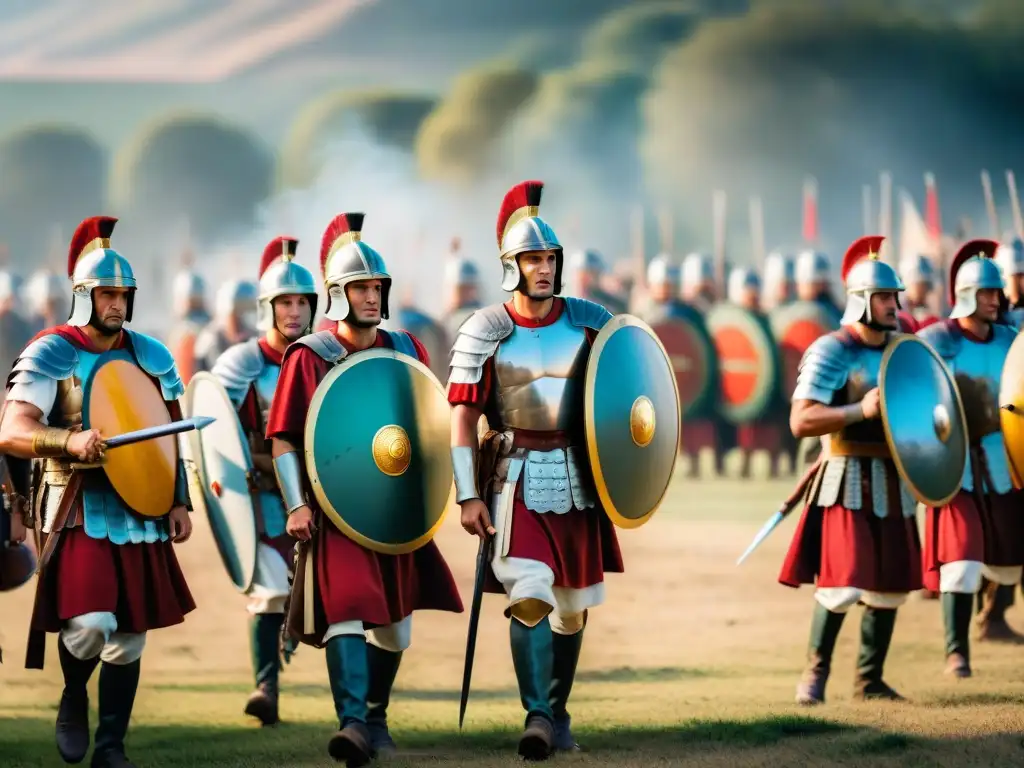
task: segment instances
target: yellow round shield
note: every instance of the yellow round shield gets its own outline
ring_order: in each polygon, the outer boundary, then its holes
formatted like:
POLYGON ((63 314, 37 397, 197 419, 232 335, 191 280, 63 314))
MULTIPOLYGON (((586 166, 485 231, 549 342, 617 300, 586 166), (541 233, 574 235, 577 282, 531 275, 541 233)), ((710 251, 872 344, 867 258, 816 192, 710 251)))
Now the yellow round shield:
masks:
POLYGON ((999 398, 1001 428, 1014 487, 1018 489, 1024 488, 1022 472, 1024 472, 1024 343, 1024 334, 1017 336, 1011 345, 1004 362, 1001 376, 999 398))
MULTIPOLYGON (((172 419, 161 393, 154 381, 133 362, 122 358, 112 358, 98 363, 86 384, 84 394, 83 427, 98 429, 103 437, 111 437, 138 429, 170 423, 172 419)), ((127 506, 137 514, 148 517, 159 517, 169 513, 173 504, 178 456, 177 438, 174 434, 107 450, 103 464, 103 468, 112 486, 127 506)))

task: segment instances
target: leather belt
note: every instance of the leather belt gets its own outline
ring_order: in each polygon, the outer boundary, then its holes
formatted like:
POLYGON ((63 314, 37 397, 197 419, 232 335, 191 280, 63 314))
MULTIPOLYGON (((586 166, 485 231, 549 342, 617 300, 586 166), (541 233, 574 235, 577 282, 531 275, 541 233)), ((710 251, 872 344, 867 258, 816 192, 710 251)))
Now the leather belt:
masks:
POLYGON ((827 456, 842 457, 857 457, 868 458, 891 459, 892 455, 887 443, 843 441, 831 435, 823 450, 823 454, 827 456))

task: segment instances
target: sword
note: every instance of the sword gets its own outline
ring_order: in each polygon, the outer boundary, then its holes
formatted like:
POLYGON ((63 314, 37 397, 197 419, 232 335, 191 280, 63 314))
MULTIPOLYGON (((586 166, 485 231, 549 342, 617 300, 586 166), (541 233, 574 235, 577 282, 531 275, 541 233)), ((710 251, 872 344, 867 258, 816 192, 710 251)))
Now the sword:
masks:
POLYGON ((493 543, 492 537, 486 536, 480 540, 476 563, 476 571, 471 609, 470 613, 464 669, 461 692, 459 718, 459 728, 461 732, 468 702, 482 598, 486 572, 490 559, 490 555, 493 543))
POLYGON ((104 450, 132 444, 143 441, 193 430, 201 430, 215 421, 214 417, 198 416, 187 419, 175 421, 166 424, 153 426, 127 432, 103 440, 104 450))
POLYGON ((821 462, 821 457, 809 466, 797 484, 796 488, 780 507, 762 527, 754 538, 752 542, 736 562, 737 566, 741 565, 760 545, 773 531, 799 502, 804 495, 821 462))

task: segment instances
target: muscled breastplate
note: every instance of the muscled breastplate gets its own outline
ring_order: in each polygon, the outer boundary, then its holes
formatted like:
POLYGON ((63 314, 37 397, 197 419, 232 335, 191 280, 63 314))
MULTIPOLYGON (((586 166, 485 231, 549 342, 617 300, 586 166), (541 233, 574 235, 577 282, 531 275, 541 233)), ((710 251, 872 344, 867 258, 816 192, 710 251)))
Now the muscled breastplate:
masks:
POLYGON ((253 383, 261 418, 261 430, 266 424, 281 368, 277 365, 266 363, 260 374, 253 383))
MULTIPOLYGON (((861 402, 868 391, 878 386, 881 363, 884 348, 877 348, 858 346, 853 354, 852 364, 844 387, 837 392, 832 404, 838 406, 861 402)), ((865 443, 887 445, 881 419, 873 419, 860 421, 847 425, 834 435, 832 439, 849 444, 865 443)))
POLYGON ((538 431, 568 431, 578 427, 582 412, 583 380, 588 349, 585 330, 571 325, 565 312, 551 325, 535 328, 516 326, 511 335, 498 346, 494 356, 496 383, 497 407, 503 425, 508 428, 538 431))

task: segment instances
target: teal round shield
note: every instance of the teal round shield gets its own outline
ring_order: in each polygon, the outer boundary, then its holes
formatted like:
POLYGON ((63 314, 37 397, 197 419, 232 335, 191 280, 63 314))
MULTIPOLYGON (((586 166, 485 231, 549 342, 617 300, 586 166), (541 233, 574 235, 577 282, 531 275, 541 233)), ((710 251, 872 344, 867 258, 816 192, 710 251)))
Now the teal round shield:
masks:
POLYGON ((671 480, 679 448, 682 416, 676 376, 669 356, 652 329, 642 321, 632 315, 619 315, 610 319, 595 339, 586 372, 585 395, 585 428, 588 451, 596 488, 606 513, 617 526, 634 529, 645 523, 661 505, 671 480))
POLYGON ((320 383, 313 398, 305 425, 305 462, 314 495, 326 516, 348 537, 371 550, 387 554, 412 552, 430 541, 440 526, 454 489, 450 447, 450 408, 441 384, 425 365, 412 357, 387 349, 371 349, 340 362, 320 383))
POLYGON ((916 499, 927 506, 940 507, 948 503, 960 489, 967 459, 968 431, 961 397, 951 372, 931 345, 917 336, 901 335, 888 345, 882 357, 879 378, 881 415, 889 449, 900 476, 916 499))

